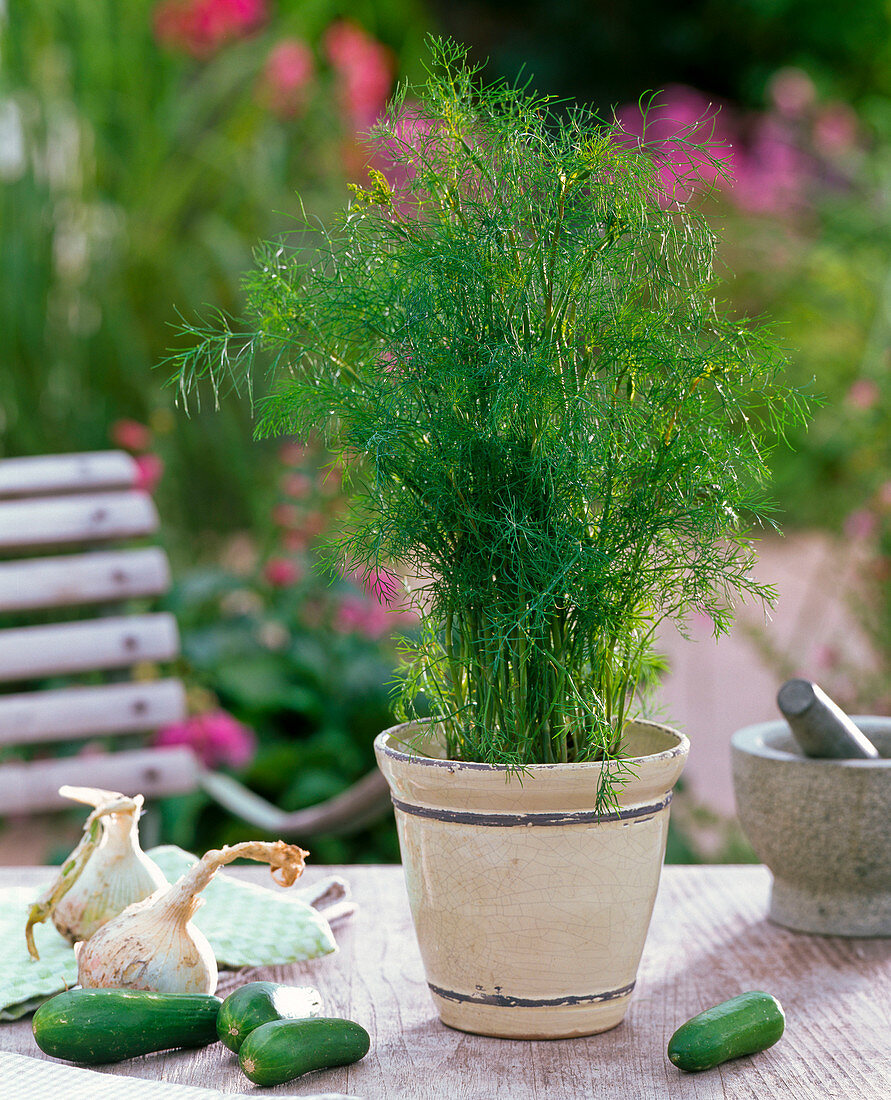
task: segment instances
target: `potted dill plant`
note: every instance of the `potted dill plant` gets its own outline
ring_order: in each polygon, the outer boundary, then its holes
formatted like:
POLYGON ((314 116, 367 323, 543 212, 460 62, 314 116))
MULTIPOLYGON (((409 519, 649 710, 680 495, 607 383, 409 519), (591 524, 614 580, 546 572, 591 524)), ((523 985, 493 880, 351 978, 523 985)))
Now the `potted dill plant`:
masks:
POLYGON ((639 717, 642 690, 660 670, 652 648, 659 622, 704 612, 724 632, 737 598, 772 598, 750 575, 754 549, 741 524, 764 513, 765 446, 758 426, 801 415, 801 400, 781 382, 782 361, 767 330, 723 315, 713 301, 714 234, 684 199, 696 191, 696 164, 717 164, 705 145, 677 139, 671 149, 630 138, 616 123, 506 84, 483 86, 460 46, 433 39, 426 83, 399 93, 373 136, 391 171, 372 170, 334 227, 302 230, 288 243, 263 247, 248 282, 250 324, 187 324, 188 347, 176 355, 183 393, 224 369, 247 376, 264 357, 276 382, 261 408, 261 434, 320 432, 355 472, 351 526, 330 546, 332 557, 362 571, 397 562, 416 582, 409 594, 422 616, 421 639, 406 651, 400 687, 404 723, 379 735, 375 749, 394 798, 408 890, 431 993, 444 1023, 499 1036, 552 1037, 593 1033, 617 1025, 627 1008, 656 893, 665 844, 669 801, 689 746, 683 734, 639 717))

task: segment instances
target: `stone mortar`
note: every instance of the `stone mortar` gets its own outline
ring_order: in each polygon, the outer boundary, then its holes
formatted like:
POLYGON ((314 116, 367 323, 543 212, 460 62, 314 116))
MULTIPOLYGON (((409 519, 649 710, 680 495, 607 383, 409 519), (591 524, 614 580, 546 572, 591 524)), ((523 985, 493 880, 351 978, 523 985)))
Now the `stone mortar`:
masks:
POLYGON ((763 723, 738 730, 731 739, 733 781, 740 824, 757 854, 774 875, 768 916, 777 923, 795 930, 820 934, 854 936, 891 936, 891 717, 857 717, 853 719, 880 752, 881 760, 828 760, 807 758, 800 752, 785 721, 763 723))

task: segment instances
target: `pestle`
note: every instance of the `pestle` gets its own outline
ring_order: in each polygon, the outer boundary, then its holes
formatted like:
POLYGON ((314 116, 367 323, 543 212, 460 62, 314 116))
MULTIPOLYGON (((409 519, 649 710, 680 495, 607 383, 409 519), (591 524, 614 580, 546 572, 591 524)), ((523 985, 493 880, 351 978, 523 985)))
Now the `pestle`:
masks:
POLYGON ((874 759, 879 757, 878 751, 851 719, 817 684, 803 679, 790 679, 780 687, 777 697, 778 707, 787 720, 795 740, 806 756, 813 757, 841 759, 867 758, 874 759))

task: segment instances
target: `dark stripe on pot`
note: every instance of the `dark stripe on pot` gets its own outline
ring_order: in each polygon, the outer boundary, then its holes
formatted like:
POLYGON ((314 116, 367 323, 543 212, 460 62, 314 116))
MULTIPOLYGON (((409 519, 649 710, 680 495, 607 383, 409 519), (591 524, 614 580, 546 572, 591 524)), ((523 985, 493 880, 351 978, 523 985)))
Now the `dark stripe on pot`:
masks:
POLYGON ((672 796, 671 792, 662 800, 653 804, 605 812, 591 811, 575 811, 535 812, 522 814, 500 813, 483 813, 414 805, 402 801, 391 795, 394 806, 406 814, 468 825, 502 827, 557 826, 639 819, 653 816, 668 806, 672 796))
POLYGON ((597 994, 573 996, 548 999, 540 999, 517 997, 502 993, 486 993, 482 991, 472 994, 466 994, 444 989, 428 983, 431 992, 442 998, 456 1002, 482 1004, 503 1007, 532 1008, 542 1008, 568 1006, 582 1006, 600 1003, 628 996, 636 984, 632 982, 627 986, 597 994))

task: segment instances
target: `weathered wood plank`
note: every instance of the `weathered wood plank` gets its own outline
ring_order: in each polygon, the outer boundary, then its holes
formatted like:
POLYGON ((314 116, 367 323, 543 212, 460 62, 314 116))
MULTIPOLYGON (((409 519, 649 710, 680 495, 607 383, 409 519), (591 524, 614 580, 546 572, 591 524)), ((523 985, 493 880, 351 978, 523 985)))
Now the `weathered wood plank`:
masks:
POLYGON ((153 502, 147 494, 139 491, 127 491, 0 502, 0 550, 5 551, 137 537, 153 533, 158 527, 158 516, 153 502))
POLYGON ((142 661, 164 661, 176 656, 179 650, 178 630, 174 617, 167 613, 156 613, 4 630, 0 632, 0 682, 26 680, 48 675, 127 667, 142 661))
POLYGON ((0 696, 0 745, 24 745, 86 738, 99 735, 148 731, 179 720, 186 714, 185 689, 180 681, 172 678, 148 682, 118 683, 99 686, 49 690, 0 696))
POLYGON ((138 472, 137 464, 131 456, 122 451, 104 451, 77 454, 45 455, 0 459, 0 498, 35 496, 131 487, 136 483, 138 472))
POLYGON ((170 587, 170 570, 166 555, 159 547, 116 551, 100 551, 0 563, 0 611, 18 611, 116 601, 129 598, 160 595, 170 587))
MULTIPOLYGON (((887 1100, 891 1092, 891 1045, 887 1040, 891 1010, 891 941, 811 937, 788 932, 765 921, 769 873, 757 867, 666 867, 631 1009, 623 1025, 604 1035, 554 1042, 505 1041, 460 1033, 441 1026, 430 1001, 410 920, 401 869, 389 867, 314 867, 310 861, 306 880, 338 872, 350 883, 361 910, 355 921, 337 930, 340 953, 312 962, 251 972, 244 980, 261 978, 319 987, 330 1015, 344 1015, 364 1025, 372 1035, 372 1051, 357 1065, 313 1074, 296 1082, 265 1090, 270 1096, 337 1091, 373 1100, 591 1100, 849 1100, 887 1100), (668 1062, 664 1051, 673 1029, 696 1012, 746 989, 761 987, 775 992, 788 1011, 787 1033, 773 1049, 696 1075, 684 1075, 668 1062)), ((98 1068, 100 1072, 207 1085, 229 1093, 245 1091, 244 1079, 230 1053, 218 1044, 196 1051, 177 1051, 98 1068)), ((0 1025, 4 1048, 41 1057, 33 1044, 28 1021, 0 1025)), ((272 885, 265 869, 240 868, 232 872, 254 882, 272 885)), ((0 872, 0 884, 24 881, 20 870, 0 872)), ((29 880, 42 885, 49 873, 33 871, 29 880)))
POLYGON ((200 766, 190 750, 181 746, 97 754, 0 765, 0 815, 30 814, 72 807, 71 802, 57 794, 61 785, 88 786, 120 791, 127 794, 143 793, 147 799, 164 795, 185 793, 194 789, 200 766))

